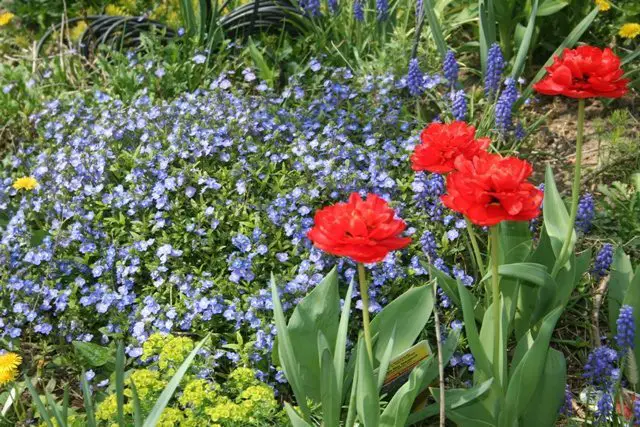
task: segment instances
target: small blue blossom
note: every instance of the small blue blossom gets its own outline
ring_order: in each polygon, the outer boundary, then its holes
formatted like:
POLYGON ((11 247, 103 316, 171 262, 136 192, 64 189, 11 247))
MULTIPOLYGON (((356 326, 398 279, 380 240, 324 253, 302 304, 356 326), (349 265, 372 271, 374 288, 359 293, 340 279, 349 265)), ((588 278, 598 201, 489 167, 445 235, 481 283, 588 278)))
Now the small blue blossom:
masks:
POLYGON ((596 257, 594 266, 593 273, 599 278, 603 277, 607 275, 613 259, 613 246, 607 243, 603 245, 596 257))
POLYGON ((619 350, 624 353, 628 349, 634 349, 635 329, 635 322, 633 308, 627 304, 621 307, 616 324, 616 331, 615 340, 619 350))
POLYGON ((206 56, 201 54, 198 54, 193 57, 193 62, 197 64, 203 64, 206 62, 207 58, 206 56))
POLYGON ((455 57, 455 53, 450 49, 445 55, 443 63, 442 72, 445 78, 448 82, 451 87, 455 86, 458 80, 459 66, 455 57))
POLYGON ((579 200, 578 208, 576 216, 576 227, 584 233, 588 233, 591 229, 593 220, 595 217, 595 203, 593 197, 591 193, 585 193, 579 200))
POLYGON ((504 58, 502 52, 498 43, 493 43, 490 48, 487 54, 487 66, 484 78, 484 86, 485 96, 492 97, 499 89, 500 82, 505 66, 504 58))
POLYGON ((500 95, 495 108, 495 121, 497 129, 504 133, 512 129, 513 127, 513 118, 512 120, 514 106, 519 96, 515 80, 511 78, 507 78, 505 81, 505 88, 500 95))
POLYGON ((423 80, 424 78, 417 58, 412 58, 409 63, 407 78, 407 86, 412 97, 413 96, 418 96, 422 94, 423 90, 423 80))

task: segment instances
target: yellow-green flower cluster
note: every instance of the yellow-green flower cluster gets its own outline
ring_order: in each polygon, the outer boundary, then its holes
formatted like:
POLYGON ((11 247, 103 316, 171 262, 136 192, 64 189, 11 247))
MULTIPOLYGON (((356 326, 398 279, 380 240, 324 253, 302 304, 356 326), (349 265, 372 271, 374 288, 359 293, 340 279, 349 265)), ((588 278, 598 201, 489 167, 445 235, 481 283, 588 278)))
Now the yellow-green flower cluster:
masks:
MULTIPOLYGON (((278 426, 286 424, 286 416, 280 409, 272 388, 257 379, 254 370, 242 366, 229 373, 225 383, 217 384, 210 380, 196 377, 191 373, 187 373, 173 400, 163 412, 157 426, 197 427, 206 426, 216 427, 263 426, 278 426)), ((170 335, 152 334, 144 344, 142 358, 152 362, 147 369, 139 369, 132 372, 125 382, 125 415, 132 421, 133 408, 131 382, 135 383, 140 400, 143 416, 147 415, 177 368, 194 348, 194 342, 189 338, 170 335)), ((96 411, 96 416, 99 420, 109 422, 114 420, 117 412, 116 397, 114 393, 100 403, 96 411)))
POLYGON ((173 337, 167 339, 159 355, 158 366, 161 371, 165 372, 169 375, 173 375, 175 371, 182 363, 194 348, 194 341, 187 337, 173 337))

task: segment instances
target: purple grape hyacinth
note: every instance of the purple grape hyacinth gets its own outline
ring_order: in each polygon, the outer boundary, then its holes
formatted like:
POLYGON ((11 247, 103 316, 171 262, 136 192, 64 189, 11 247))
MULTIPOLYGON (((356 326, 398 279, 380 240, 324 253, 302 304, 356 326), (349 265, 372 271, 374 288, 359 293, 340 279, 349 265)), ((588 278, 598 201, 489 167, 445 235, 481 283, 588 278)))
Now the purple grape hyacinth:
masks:
POLYGON ((500 80, 505 67, 505 61, 502 52, 498 43, 493 43, 488 51, 487 60, 487 67, 484 80, 484 86, 485 96, 492 97, 499 90, 500 80))
POLYGON ((604 277, 608 272, 612 262, 613 258, 613 245, 606 243, 601 249, 597 255, 595 260, 595 264, 593 269, 593 273, 599 278, 604 277))
POLYGON ((576 219, 576 227, 585 234, 589 232, 592 226, 593 219, 595 218, 595 203, 593 197, 591 193, 585 193, 580 199, 579 201, 576 219))
POLYGON ((442 71, 444 76, 448 81, 450 86, 453 87, 457 83, 459 70, 459 66, 456 59, 453 51, 449 50, 446 54, 443 62, 443 66, 442 71))
POLYGON ((516 85, 516 81, 511 78, 505 79, 505 89, 501 94, 496 104, 495 111, 495 121, 497 129, 504 133, 512 129, 513 125, 513 108, 519 96, 516 85))
POLYGON ((627 350, 634 348, 635 330, 635 322, 633 308, 628 305, 623 305, 620 310, 616 325, 617 332, 615 336, 615 340, 619 350, 623 353, 627 350))
POLYGON ((410 94, 415 97, 421 95, 423 92, 423 83, 424 77, 422 72, 420 69, 419 63, 417 58, 412 58, 409 63, 407 78, 407 86, 410 94))

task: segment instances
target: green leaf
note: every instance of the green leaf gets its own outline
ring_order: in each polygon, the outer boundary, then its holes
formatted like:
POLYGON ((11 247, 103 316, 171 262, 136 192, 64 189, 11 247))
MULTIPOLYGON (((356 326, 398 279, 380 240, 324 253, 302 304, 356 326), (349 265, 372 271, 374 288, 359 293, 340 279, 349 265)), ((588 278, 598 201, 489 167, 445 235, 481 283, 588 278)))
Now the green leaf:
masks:
POLYGON ((381 359, 377 375, 377 382, 378 392, 380 392, 384 382, 386 376, 390 361, 395 339, 396 329, 395 325, 385 350, 381 359))
MULTIPOLYGON (((467 389, 453 389, 445 390, 445 407, 448 413, 452 410, 469 404, 479 398, 491 388, 493 378, 467 389)), ((412 413, 409 417, 407 423, 410 425, 431 417, 439 413, 440 389, 431 387, 430 391, 436 402, 418 411, 412 413)))
POLYGON ((356 407, 358 416, 364 427, 378 427, 380 415, 379 410, 379 398, 375 379, 372 366, 368 356, 367 350, 365 349, 364 340, 360 339, 358 345, 358 353, 357 357, 358 375, 356 402, 356 407))
MULTIPOLYGON (((559 55, 564 49, 573 47, 580 39, 584 33, 589 27, 598 14, 598 8, 594 6, 594 9, 579 23, 573 29, 570 33, 556 49, 531 81, 516 103, 514 107, 517 110, 531 94, 533 89, 533 84, 537 83, 546 73, 546 67, 552 64, 554 57, 559 55)), ((545 183, 545 193, 548 191, 545 183)), ((545 198, 545 205, 546 203, 546 196, 545 198)))
POLYGON ((409 380, 399 388, 392 398, 383 412, 380 422, 380 427, 388 427, 405 426, 412 406, 417 396, 420 392, 424 379, 430 365, 437 364, 435 355, 431 355, 416 366, 409 375, 409 380))
POLYGON ((555 349, 549 349, 546 359, 544 369, 537 388, 533 395, 533 399, 528 406, 520 420, 520 426, 525 427, 554 426, 556 422, 560 409, 564 401, 566 380, 566 362, 563 354, 555 349))
POLYGON ((491 364, 482 344, 480 340, 479 335, 475 321, 475 317, 470 294, 468 290, 458 281, 458 288, 460 296, 463 314, 463 317, 467 341, 476 362, 476 372, 483 374, 486 379, 493 377, 492 373, 491 364))
POLYGON ((350 311, 353 286, 353 280, 352 280, 345 297, 339 324, 334 351, 334 363, 338 388, 338 395, 340 396, 340 400, 342 403, 342 397, 344 393, 343 386, 345 382, 344 373, 345 368, 346 348, 349 323, 350 311))
MULTIPOLYGON (((547 165, 545 176, 545 186, 543 208, 543 216, 545 229, 550 239, 554 254, 558 257, 570 226, 570 219, 565 205, 557 189, 553 174, 551 167, 547 165)), ((575 229, 571 236, 571 242, 568 253, 572 253, 576 238, 575 229)))
POLYGON ((537 336, 531 347, 522 358, 516 367, 511 377, 507 388, 504 407, 500 415, 500 426, 506 426, 517 425, 517 420, 525 411, 530 404, 541 378, 546 362, 550 339, 555 325, 563 310, 563 307, 558 307, 546 316, 542 323, 537 336))
POLYGON ((382 359, 388 342, 393 333, 393 329, 397 327, 391 359, 401 353, 412 345, 423 330, 433 310, 433 284, 410 289, 394 300, 373 318, 371 325, 371 332, 373 337, 377 337, 374 347, 374 358, 379 361, 382 359))
POLYGON ((512 70, 512 78, 517 79, 523 71, 524 65, 529 53, 530 44, 534 33, 535 27, 536 15, 538 11, 538 0, 533 0, 533 4, 532 9, 526 29, 519 47, 512 70))
POLYGON ((100 367, 113 360, 112 352, 110 348, 102 346, 89 342, 73 341, 72 344, 79 357, 90 367, 100 367))
POLYGON ((565 1, 561 0, 544 0, 540 6, 537 12, 537 16, 540 17, 548 16, 556 13, 567 6, 569 3, 565 1))
MULTIPOLYGON (((630 258, 622 248, 617 248, 613 257, 610 269, 607 298, 609 329, 611 331, 616 331, 616 322, 628 288, 633 278, 633 269, 630 258)), ((638 312, 640 315, 640 306, 638 312)))
POLYGON ((322 331, 318 331, 317 342, 320 359, 320 365, 322 373, 320 385, 320 392, 322 407, 322 412, 323 426, 330 427, 339 427, 341 402, 341 397, 338 392, 338 388, 335 370, 333 361, 327 340, 323 335, 322 331))
POLYGON ((288 402, 284 402, 285 410, 291 422, 293 427, 313 427, 308 422, 304 420, 288 402))
MULTIPOLYGON (((623 302, 624 305, 628 305, 632 307, 634 316, 634 320, 636 331, 640 331, 640 266, 635 270, 635 274, 628 287, 623 302)), ((634 350, 635 360, 640 360, 640 334, 636 333, 634 336, 634 350)), ((611 330, 613 335, 614 330, 617 334, 617 327, 611 330)), ((619 309, 618 314, 619 316, 619 309)))
POLYGON ((204 339, 199 342, 185 359, 162 392, 144 422, 143 427, 153 427, 157 425, 162 413, 173 396, 182 379, 187 372, 196 356, 200 350, 209 338, 208 334, 204 339))
POLYGON ((481 67, 483 76, 486 74, 486 67, 488 52, 492 44, 496 42, 496 32, 493 0, 479 0, 479 39, 481 63, 481 67))
MULTIPOLYGON (((498 271, 500 276, 504 276, 519 279, 536 286, 547 287, 554 289, 555 285, 555 281, 549 274, 545 266, 534 263, 523 262, 521 263, 517 263, 500 265, 498 271)), ((492 273, 490 270, 482 280, 483 281, 488 280, 492 277, 492 273)))
MULTIPOLYGON (((445 341, 442 345, 442 353, 443 365, 447 366, 450 360, 458 346, 460 337, 460 331, 452 330, 445 341)), ((439 368, 437 363, 432 363, 427 366, 426 372, 423 377, 423 381, 420 387, 420 392, 428 388, 439 375, 439 368)))
POLYGON ((425 0, 424 4, 426 17, 429 24, 430 30, 438 51, 438 52, 443 60, 448 50, 445 40, 439 21, 437 17, 431 0, 425 0))
MULTIPOLYGON (((496 427, 496 422, 491 412, 483 405, 483 401, 479 400, 467 405, 462 406, 458 408, 452 409, 447 411, 447 418, 454 422, 457 425, 463 427, 496 427)), ((492 383, 489 388, 492 388, 492 383)))
MULTIPOLYGON (((499 326, 502 330, 498 331, 494 331, 494 322, 493 301, 487 309, 482 324, 479 339, 484 349, 484 354, 486 354, 491 366, 498 362, 500 377, 494 379, 496 387, 502 387, 506 384, 507 352, 506 344, 507 342, 507 319, 506 310, 504 304, 504 299, 501 295, 500 302, 501 321, 499 326), (496 363, 494 359, 494 343, 497 338, 499 340, 498 345, 501 350, 499 354, 499 359, 496 363)), ((492 376, 493 370, 489 372, 480 372, 476 370, 474 373, 474 382, 480 382, 492 376)))
POLYGON ((271 279, 271 286, 274 316, 278 338, 277 342, 278 348, 278 354, 281 367, 291 387, 302 412, 307 417, 311 416, 306 404, 306 396, 303 391, 304 389, 300 382, 301 378, 298 365, 284 315, 275 283, 275 279, 272 274, 271 279))
POLYGON ((320 330, 332 348, 336 340, 338 329, 338 321, 340 314, 340 300, 338 290, 338 277, 335 267, 296 307, 288 323, 288 330, 295 360, 298 365, 299 379, 305 395, 315 401, 320 403, 320 385, 323 373, 320 367, 319 353, 316 340, 309 340, 309 337, 317 337, 320 330))

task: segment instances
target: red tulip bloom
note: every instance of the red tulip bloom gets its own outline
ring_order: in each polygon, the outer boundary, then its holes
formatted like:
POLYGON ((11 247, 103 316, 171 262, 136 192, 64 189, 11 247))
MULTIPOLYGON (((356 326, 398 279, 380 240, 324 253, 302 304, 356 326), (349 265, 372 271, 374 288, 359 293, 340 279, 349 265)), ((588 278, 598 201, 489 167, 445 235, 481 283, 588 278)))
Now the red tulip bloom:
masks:
POLYGON ((472 222, 481 226, 491 226, 503 221, 528 221, 538 216, 543 198, 543 192, 527 181, 532 172, 532 167, 528 162, 514 157, 504 157, 494 154, 485 153, 470 160, 459 157, 456 161, 457 171, 448 175, 446 181, 447 194, 443 195, 441 199, 445 206, 466 216, 472 222))
POLYGON ((461 156, 467 159, 471 159, 481 151, 485 151, 491 141, 487 138, 475 139, 475 127, 461 121, 455 121, 449 124, 432 123, 422 131, 421 136, 422 143, 416 147, 411 157, 412 169, 418 171, 428 171, 434 173, 448 173, 455 169, 454 162, 457 157, 461 156))
POLYGON ((403 248, 410 244, 411 238, 399 236, 407 227, 403 220, 396 218, 394 210, 388 206, 387 202, 375 194, 369 194, 365 202, 358 193, 352 193, 347 203, 338 203, 324 208, 316 212, 314 220, 315 226, 306 234, 316 247, 328 253, 339 256, 346 256, 357 262, 364 263, 372 263, 382 261, 390 251, 403 248))
POLYGON ((575 49, 565 49, 560 57, 554 57, 554 63, 548 67, 546 77, 533 86, 536 91, 548 95, 562 95, 572 98, 591 98, 595 97, 614 98, 622 97, 628 90, 627 85, 630 80, 622 78, 624 72, 620 66, 620 58, 609 48, 601 49, 591 46, 581 46, 575 49))

